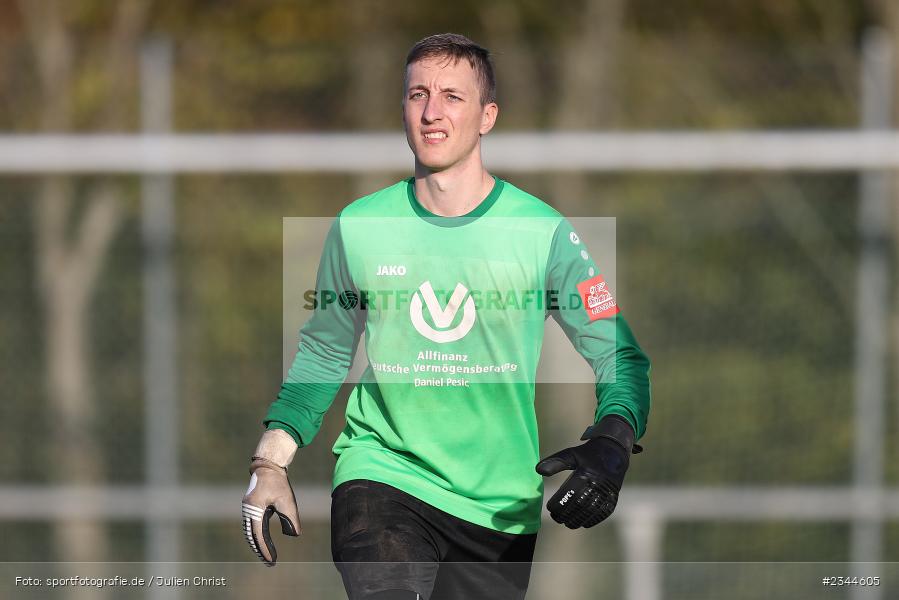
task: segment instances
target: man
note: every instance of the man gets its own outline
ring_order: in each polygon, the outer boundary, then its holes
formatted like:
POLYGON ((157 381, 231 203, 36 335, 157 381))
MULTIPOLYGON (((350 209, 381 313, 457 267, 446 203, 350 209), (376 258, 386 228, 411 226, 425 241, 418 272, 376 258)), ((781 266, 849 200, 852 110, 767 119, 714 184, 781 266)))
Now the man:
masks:
POLYGON ((488 173, 481 160, 480 138, 493 128, 498 114, 493 70, 487 51, 459 34, 425 37, 407 55, 402 109, 406 136, 415 158, 415 176, 363 198, 343 209, 329 232, 319 269, 313 315, 301 331, 298 353, 280 392, 264 420, 267 428, 251 461, 251 483, 243 502, 244 528, 251 547, 267 565, 277 559, 268 529, 269 518, 277 513, 284 533, 298 536, 301 525, 286 470, 298 447, 309 445, 349 368, 357 341, 364 330, 369 366, 349 397, 345 428, 333 447, 337 459, 332 497, 332 554, 351 599, 522 598, 527 587, 541 511, 544 476, 574 470, 547 504, 551 517, 570 528, 591 527, 612 514, 635 441, 644 433, 649 405, 649 361, 635 341, 597 267, 569 222, 547 204, 488 173), (580 444, 539 461, 533 386, 546 317, 553 316, 596 373, 597 410, 580 444))

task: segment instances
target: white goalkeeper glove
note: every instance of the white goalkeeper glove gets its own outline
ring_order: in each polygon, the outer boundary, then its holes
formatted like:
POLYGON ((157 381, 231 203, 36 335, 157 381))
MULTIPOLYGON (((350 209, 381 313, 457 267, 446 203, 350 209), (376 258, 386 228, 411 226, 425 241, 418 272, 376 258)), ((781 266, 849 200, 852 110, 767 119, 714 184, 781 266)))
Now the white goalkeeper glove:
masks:
POLYGON ((281 523, 282 532, 286 535, 297 536, 301 534, 301 526, 295 497, 287 476, 287 467, 292 460, 298 445, 286 431, 279 429, 271 429, 264 433, 252 458, 250 469, 251 476, 249 486, 242 502, 243 529, 246 538, 253 551, 267 566, 274 566, 277 559, 277 553, 269 532, 269 521, 273 514, 277 514, 281 523))

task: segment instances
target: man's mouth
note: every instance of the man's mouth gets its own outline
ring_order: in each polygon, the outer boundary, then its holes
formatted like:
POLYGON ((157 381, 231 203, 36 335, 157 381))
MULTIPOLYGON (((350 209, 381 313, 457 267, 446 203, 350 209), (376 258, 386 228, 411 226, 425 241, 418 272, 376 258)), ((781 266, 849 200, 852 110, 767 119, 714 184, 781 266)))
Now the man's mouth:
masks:
POLYGON ((423 135, 426 143, 433 144, 441 143, 443 141, 447 139, 447 133, 440 131, 435 132, 425 132, 423 135))

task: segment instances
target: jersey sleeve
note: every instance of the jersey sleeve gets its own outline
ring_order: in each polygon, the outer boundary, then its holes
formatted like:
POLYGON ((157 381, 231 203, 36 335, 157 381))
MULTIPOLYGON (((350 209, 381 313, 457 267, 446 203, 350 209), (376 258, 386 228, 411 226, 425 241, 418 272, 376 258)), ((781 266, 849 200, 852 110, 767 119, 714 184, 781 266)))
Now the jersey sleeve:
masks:
POLYGON ((263 422, 268 429, 279 428, 288 432, 301 447, 309 444, 320 428, 324 414, 330 407, 351 366, 354 352, 364 327, 364 320, 358 303, 359 291, 354 284, 347 263, 338 217, 333 223, 326 238, 317 274, 315 295, 312 304, 313 314, 300 330, 298 350, 276 399, 270 406, 263 422))
POLYGON ((651 402, 649 374, 650 361, 635 339, 598 267, 569 222, 564 218, 555 231, 548 259, 546 275, 547 292, 557 294, 558 302, 548 306, 547 311, 559 324, 576 349, 591 366, 596 378, 595 390, 597 401, 594 424, 606 415, 615 414, 627 420, 633 426, 637 440, 644 434, 651 402))

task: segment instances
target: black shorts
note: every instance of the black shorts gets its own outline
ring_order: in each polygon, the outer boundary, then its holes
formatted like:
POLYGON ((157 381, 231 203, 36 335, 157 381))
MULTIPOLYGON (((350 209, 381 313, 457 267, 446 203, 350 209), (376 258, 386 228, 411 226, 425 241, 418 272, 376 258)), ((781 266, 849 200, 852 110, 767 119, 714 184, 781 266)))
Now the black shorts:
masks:
POLYGON ((341 484, 332 493, 331 520, 332 556, 341 575, 350 600, 360 600, 372 597, 389 598, 388 590, 406 590, 408 595, 396 594, 397 598, 418 596, 423 600, 521 600, 527 589, 537 534, 507 534, 457 518, 389 485, 367 480, 351 480, 341 484))

